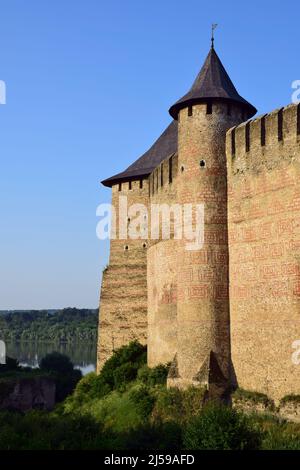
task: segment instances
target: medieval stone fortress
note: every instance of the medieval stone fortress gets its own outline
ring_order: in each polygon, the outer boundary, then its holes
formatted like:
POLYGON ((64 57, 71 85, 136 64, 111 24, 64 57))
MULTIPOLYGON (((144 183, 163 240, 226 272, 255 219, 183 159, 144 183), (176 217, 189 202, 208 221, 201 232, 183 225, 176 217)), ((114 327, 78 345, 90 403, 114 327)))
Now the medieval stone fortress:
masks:
POLYGON ((171 362, 167 385, 182 387, 201 384, 216 394, 231 386, 264 393, 277 401, 287 394, 300 394, 300 367, 292 359, 294 342, 300 337, 300 140, 300 105, 293 104, 256 118, 256 108, 239 95, 221 62, 213 45, 190 91, 169 109, 173 121, 149 150, 124 171, 103 181, 104 185, 112 188, 112 204, 118 208, 120 195, 128 197, 128 204, 139 203, 149 206, 153 204, 204 203, 204 243, 202 249, 187 251, 184 240, 170 239, 112 239, 110 245, 110 261, 103 274, 99 322, 98 371, 115 349, 135 339, 148 345, 148 366, 171 362))

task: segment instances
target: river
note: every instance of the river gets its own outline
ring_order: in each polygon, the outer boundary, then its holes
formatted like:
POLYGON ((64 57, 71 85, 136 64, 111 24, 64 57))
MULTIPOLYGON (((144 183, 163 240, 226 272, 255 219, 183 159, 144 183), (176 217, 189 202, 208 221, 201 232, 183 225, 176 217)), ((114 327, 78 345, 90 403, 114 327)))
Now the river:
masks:
POLYGON ((66 344, 35 342, 6 342, 6 352, 7 356, 17 359, 22 366, 38 367, 38 365, 41 360, 46 354, 56 351, 66 355, 70 358, 76 368, 80 369, 84 375, 95 370, 96 362, 96 345, 92 343, 85 343, 83 342, 66 344))

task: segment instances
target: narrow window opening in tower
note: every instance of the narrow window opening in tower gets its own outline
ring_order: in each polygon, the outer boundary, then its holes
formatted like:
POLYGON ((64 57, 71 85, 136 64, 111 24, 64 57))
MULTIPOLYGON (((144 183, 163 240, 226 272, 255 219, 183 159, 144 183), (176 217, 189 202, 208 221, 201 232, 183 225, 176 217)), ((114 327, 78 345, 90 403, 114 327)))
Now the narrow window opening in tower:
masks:
POLYGON ((297 135, 300 135, 300 102, 297 106, 297 135))
POLYGON ((128 251, 129 250, 129 246, 127 245, 124 246, 124 251, 128 251))
POLYGON ((212 114, 212 102, 209 101, 208 103, 207 101, 206 114, 212 114))
POLYGON ((118 188, 119 191, 123 190, 122 189, 122 183, 119 183, 118 188))
POLYGON ((265 117, 264 115, 261 119, 261 146, 265 146, 266 140, 266 132, 265 121, 265 117))
POLYGON ((156 172, 156 189, 158 192, 159 182, 159 174, 158 173, 159 171, 157 167, 156 172))
POLYGON ((205 168, 206 164, 205 160, 200 160, 199 164, 200 166, 200 168, 205 168))
POLYGON ((250 123, 247 123, 245 129, 245 146, 246 152, 249 152, 250 148, 250 123))
POLYGON ((154 174, 153 172, 152 177, 152 193, 154 196, 155 189, 154 174))
POLYGON ((141 179, 139 183, 139 186, 141 190, 143 187, 143 180, 141 179))
POLYGON ((161 175, 160 173, 161 179, 161 187, 163 187, 163 162, 161 165, 161 175))
POLYGON ((133 182, 129 181, 129 190, 132 190, 132 183, 133 182))
POLYGON ((231 105, 229 102, 227 105, 227 115, 230 116, 231 116, 231 105))
POLYGON ((147 246, 146 242, 145 244, 144 242, 142 246, 144 247, 142 248, 144 248, 148 247, 147 246))
POLYGON ((231 152, 232 156, 235 156, 236 151, 235 140, 235 129, 233 129, 231 133, 231 152))
POLYGON ((169 183, 171 184, 173 180, 173 176, 172 171, 173 170, 172 165, 173 167, 172 162, 172 156, 169 160, 169 183))
POLYGON ((193 114, 193 108, 194 107, 190 106, 188 108, 188 116, 192 116, 193 114))
POLYGON ((280 109, 278 113, 278 141, 282 141, 283 139, 283 109, 280 109))

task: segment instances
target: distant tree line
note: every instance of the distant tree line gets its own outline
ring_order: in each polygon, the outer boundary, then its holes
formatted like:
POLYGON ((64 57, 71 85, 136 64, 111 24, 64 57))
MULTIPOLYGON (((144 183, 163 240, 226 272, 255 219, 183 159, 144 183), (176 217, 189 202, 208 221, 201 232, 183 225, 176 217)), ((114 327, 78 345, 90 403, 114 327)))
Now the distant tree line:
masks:
POLYGON ((7 341, 42 341, 66 343, 77 341, 95 342, 97 334, 97 316, 98 311, 94 309, 65 308, 60 310, 53 311, 43 310, 21 311, 14 311, 0 314, 0 339, 7 341))

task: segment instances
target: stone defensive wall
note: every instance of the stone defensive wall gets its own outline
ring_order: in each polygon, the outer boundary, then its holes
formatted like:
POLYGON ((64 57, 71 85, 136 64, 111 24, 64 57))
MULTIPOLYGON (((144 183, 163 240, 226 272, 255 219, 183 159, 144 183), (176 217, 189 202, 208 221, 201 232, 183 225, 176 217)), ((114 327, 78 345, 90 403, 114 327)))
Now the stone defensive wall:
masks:
POLYGON ((295 341, 300 340, 300 136, 300 105, 290 105, 242 124, 229 130, 226 137, 226 145, 228 180, 228 212, 230 291, 231 350, 234 373, 239 387, 264 393, 277 401, 285 395, 299 393, 300 383, 300 367, 295 359, 295 341))
MULTIPOLYGON (((163 239, 161 229, 162 223, 162 218, 160 215, 160 228, 158 238, 149 240, 147 270, 148 296, 148 365, 152 367, 160 363, 167 363, 172 361, 177 350, 177 240, 174 240, 174 215, 171 211, 170 239, 163 239)), ((165 204, 166 214, 171 206, 177 202, 177 185, 178 159, 177 154, 173 154, 163 161, 154 171, 150 176, 149 181, 149 195, 151 205, 156 204, 165 204)))
MULTIPOLYGON (((132 204, 143 204, 148 208, 149 200, 149 184, 147 179, 137 181, 131 181, 117 184, 112 187, 112 204, 116 210, 116 238, 110 242, 110 257, 109 264, 103 273, 102 283, 98 335, 98 372, 104 363, 111 355, 114 350, 136 339, 144 345, 147 340, 147 240, 137 239, 119 239, 119 196, 127 196, 128 209, 132 204)), ((130 216, 127 221, 128 226, 130 222, 130 216)))

